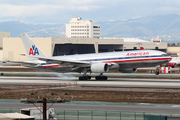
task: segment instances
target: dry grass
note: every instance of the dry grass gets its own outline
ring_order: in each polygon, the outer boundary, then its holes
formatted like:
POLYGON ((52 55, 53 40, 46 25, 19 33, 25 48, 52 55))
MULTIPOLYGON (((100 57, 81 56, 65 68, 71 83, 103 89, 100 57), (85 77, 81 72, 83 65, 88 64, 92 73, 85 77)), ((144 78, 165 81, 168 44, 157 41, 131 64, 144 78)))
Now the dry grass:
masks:
POLYGON ((25 97, 37 98, 37 93, 40 97, 46 94, 48 98, 52 98, 57 97, 57 95, 60 95, 60 97, 66 97, 70 98, 72 96, 68 96, 62 95, 62 93, 71 94, 73 95, 73 100, 78 101, 94 101, 113 102, 127 102, 134 103, 132 102, 139 103, 154 103, 173 104, 180 104, 180 89, 157 89, 129 88, 108 88, 82 87, 63 88, 51 89, 36 89, 38 88, 37 86, 32 89, 23 89, 23 86, 7 86, 1 85, 0 88, 0 99, 19 99, 25 94, 33 93, 36 95, 28 95, 25 97), (55 95, 52 95, 52 93, 55 94, 55 95))

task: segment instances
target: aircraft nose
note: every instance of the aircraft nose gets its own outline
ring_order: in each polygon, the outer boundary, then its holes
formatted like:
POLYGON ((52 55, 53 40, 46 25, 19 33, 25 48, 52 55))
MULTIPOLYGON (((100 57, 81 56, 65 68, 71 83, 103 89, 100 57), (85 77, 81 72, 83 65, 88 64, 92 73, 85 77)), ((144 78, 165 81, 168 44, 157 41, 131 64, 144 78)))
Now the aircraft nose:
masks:
POLYGON ((172 57, 171 56, 167 56, 169 57, 169 61, 173 60, 172 59, 172 57))

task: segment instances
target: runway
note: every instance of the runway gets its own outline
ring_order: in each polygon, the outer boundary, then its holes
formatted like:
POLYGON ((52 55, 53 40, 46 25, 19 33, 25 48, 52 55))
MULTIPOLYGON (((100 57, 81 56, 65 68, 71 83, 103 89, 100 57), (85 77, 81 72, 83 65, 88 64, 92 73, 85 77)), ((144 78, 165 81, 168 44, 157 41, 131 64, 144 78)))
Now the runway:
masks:
POLYGON ((91 87, 119 87, 123 88, 127 87, 128 88, 171 88, 176 89, 180 88, 180 79, 152 79, 136 78, 110 78, 106 81, 95 81, 95 80, 93 77, 91 81, 78 81, 78 78, 76 77, 16 77, 0 76, 0 84, 3 85, 37 85, 52 84, 67 83, 72 82, 76 82, 77 80, 78 86, 91 87))
MULTIPOLYGON (((156 78, 170 78, 168 79, 175 78, 180 78, 180 74, 179 73, 175 74, 163 74, 155 75, 155 73, 122 73, 116 72, 118 73, 104 73, 103 75, 110 77, 137 77, 135 78, 140 77, 144 77, 142 78, 146 77, 146 78, 150 77, 153 78, 151 77, 156 78)), ((84 74, 74 73, 63 73, 47 72, 0 72, 1 73, 2 73, 6 76, 48 76, 63 77, 71 77, 75 76, 78 77, 83 75, 84 74)), ((88 74, 86 75, 95 76, 99 76, 99 74, 91 73, 92 74, 88 74)))

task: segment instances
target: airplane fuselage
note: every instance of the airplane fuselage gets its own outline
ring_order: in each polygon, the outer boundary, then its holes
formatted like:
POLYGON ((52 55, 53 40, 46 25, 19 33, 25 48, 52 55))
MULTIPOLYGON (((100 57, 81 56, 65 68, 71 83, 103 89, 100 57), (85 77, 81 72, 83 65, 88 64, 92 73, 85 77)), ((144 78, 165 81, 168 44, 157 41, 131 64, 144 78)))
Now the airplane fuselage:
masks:
MULTIPOLYGON (((163 64, 170 61, 171 59, 171 57, 169 56, 164 52, 153 50, 136 50, 132 51, 127 51, 117 52, 99 53, 86 54, 74 55, 69 55, 48 57, 51 59, 52 58, 58 60, 76 61, 80 61, 91 62, 91 64, 103 63, 112 64, 117 64, 119 65, 114 68, 115 67, 110 67, 110 70, 118 69, 131 68, 148 67, 152 67, 163 64)), ((73 66, 66 64, 61 63, 60 65, 58 64, 45 63, 43 60, 41 64, 44 68, 51 69, 56 69, 57 72, 57 69, 60 73, 60 68, 62 68, 62 70, 66 68, 69 72, 71 71, 73 72, 70 68, 74 67, 73 66), (58 66, 59 70, 57 68, 58 66)))

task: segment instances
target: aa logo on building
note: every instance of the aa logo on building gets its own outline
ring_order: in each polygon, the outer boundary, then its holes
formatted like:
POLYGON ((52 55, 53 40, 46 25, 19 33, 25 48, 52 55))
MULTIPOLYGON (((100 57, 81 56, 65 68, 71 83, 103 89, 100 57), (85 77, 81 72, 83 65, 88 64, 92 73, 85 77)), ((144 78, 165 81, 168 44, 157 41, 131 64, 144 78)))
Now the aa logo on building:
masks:
POLYGON ((30 48, 29 53, 29 55, 37 55, 35 54, 39 55, 38 48, 34 46, 36 45, 32 45, 32 48, 30 48))

